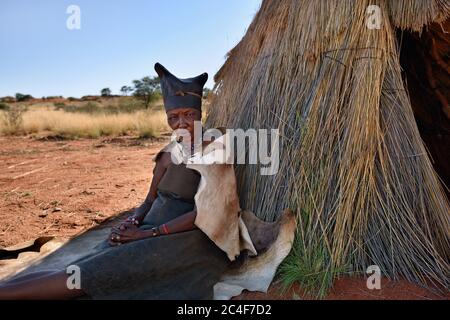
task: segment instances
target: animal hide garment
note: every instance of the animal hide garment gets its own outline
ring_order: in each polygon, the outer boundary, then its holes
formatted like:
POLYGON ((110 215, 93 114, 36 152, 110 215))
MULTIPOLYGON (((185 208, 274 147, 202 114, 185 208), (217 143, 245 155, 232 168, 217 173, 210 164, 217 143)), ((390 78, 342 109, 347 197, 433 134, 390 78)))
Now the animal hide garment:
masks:
POLYGON ((286 209, 277 221, 270 223, 261 220, 248 210, 241 210, 237 193, 236 179, 229 149, 230 136, 225 134, 204 148, 203 154, 198 154, 188 160, 187 167, 198 171, 201 175, 201 181, 195 197, 197 212, 195 225, 205 233, 220 248, 227 253, 228 257, 232 262, 231 269, 224 274, 220 282, 214 286, 214 299, 228 299, 239 294, 244 290, 266 292, 273 279, 277 268, 290 251, 293 243, 296 224, 295 217, 291 210, 286 209))

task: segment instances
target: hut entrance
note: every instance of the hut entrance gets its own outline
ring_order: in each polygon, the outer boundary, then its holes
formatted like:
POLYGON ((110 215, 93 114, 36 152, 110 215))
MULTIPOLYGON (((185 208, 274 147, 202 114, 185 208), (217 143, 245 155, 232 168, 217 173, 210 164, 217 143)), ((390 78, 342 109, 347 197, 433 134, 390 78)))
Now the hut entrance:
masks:
POLYGON ((407 85, 415 118, 422 138, 433 161, 433 165, 446 187, 447 198, 450 197, 450 148, 450 58, 450 18, 441 24, 431 23, 421 34, 404 31, 398 31, 397 36, 400 46, 400 60, 404 78, 407 85))

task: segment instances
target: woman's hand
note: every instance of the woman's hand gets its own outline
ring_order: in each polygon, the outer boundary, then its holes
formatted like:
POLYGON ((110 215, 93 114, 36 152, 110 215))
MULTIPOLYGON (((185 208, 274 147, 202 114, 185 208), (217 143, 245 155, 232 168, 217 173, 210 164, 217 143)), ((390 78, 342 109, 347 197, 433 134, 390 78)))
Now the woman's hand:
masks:
MULTIPOLYGON (((113 228, 111 234, 109 238, 109 242, 111 246, 113 246, 129 242, 146 238, 153 237, 153 232, 150 230, 145 230, 139 229, 137 225, 133 224, 129 224, 125 225, 121 225, 118 227, 113 228)), ((193 210, 182 215, 166 223, 165 224, 166 234, 170 234, 188 231, 192 230, 196 228, 195 223, 196 214, 197 214, 196 210, 193 210)))
POLYGON ((134 216, 129 217, 123 222, 119 225, 119 227, 123 226, 126 228, 130 226, 138 226, 142 223, 143 219, 144 218, 136 215, 132 215, 134 216))
POLYGON ((129 217, 124 221, 120 223, 117 227, 118 228, 123 231, 124 230, 130 227, 135 226, 140 226, 145 216, 146 215, 134 214, 133 215, 129 217))
POLYGON ((126 228, 122 226, 112 228, 112 231, 109 237, 109 245, 114 246, 134 241, 143 239, 148 236, 145 231, 140 229, 135 225, 130 224, 126 228))

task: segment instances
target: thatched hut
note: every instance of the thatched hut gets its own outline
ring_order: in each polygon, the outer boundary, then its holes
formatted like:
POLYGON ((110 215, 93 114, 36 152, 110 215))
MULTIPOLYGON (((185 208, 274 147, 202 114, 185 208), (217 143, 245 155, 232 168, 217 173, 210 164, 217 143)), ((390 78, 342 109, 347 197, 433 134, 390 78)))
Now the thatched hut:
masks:
POLYGON ((277 175, 263 176, 259 174, 259 165, 236 165, 241 206, 252 210, 261 218, 273 221, 287 206, 296 211, 298 219, 298 230, 294 249, 282 269, 288 282, 298 280, 322 293, 339 272, 364 272, 369 265, 378 265, 384 274, 394 278, 402 277, 417 283, 449 287, 450 208, 443 184, 436 173, 421 137, 417 123, 424 129, 424 139, 429 145, 437 167, 448 182, 449 76, 449 30, 450 2, 446 0, 316 0, 264 0, 242 40, 228 53, 226 62, 215 76, 215 94, 206 122, 207 127, 224 126, 228 128, 278 128, 280 132, 280 166, 277 175), (376 13, 381 22, 374 29, 367 24, 376 13), (306 279, 305 274, 315 274, 317 279, 306 279), (433 136, 441 128, 440 140, 433 136), (427 134, 426 127, 436 130, 427 134), (424 45, 430 46, 430 52, 426 52, 424 45))

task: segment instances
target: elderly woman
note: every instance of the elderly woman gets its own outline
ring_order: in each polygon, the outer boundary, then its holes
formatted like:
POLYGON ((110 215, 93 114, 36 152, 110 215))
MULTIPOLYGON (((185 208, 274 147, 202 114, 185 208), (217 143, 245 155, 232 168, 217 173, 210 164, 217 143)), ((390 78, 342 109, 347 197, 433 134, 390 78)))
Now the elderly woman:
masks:
MULTIPOLYGON (((227 256, 208 236, 195 226, 196 211, 194 199, 200 180, 200 174, 196 171, 187 168, 185 163, 176 164, 172 160, 171 154, 167 146, 153 158, 156 163, 149 192, 143 204, 135 210, 134 215, 115 228, 100 249, 70 264, 78 266, 81 271, 81 289, 69 289, 67 285, 68 275, 65 270, 32 274, 12 280, 0 286, 0 299, 60 299, 77 298, 85 296, 96 299, 209 299, 213 297, 213 287, 230 262, 227 256)), ((194 121, 201 121, 201 107, 203 87, 209 76, 205 73, 193 78, 185 79, 177 78, 157 62, 155 69, 159 76, 169 125, 174 130, 184 129, 182 139, 170 143, 182 143, 184 151, 188 145, 193 149, 195 144, 194 138, 194 121)))

